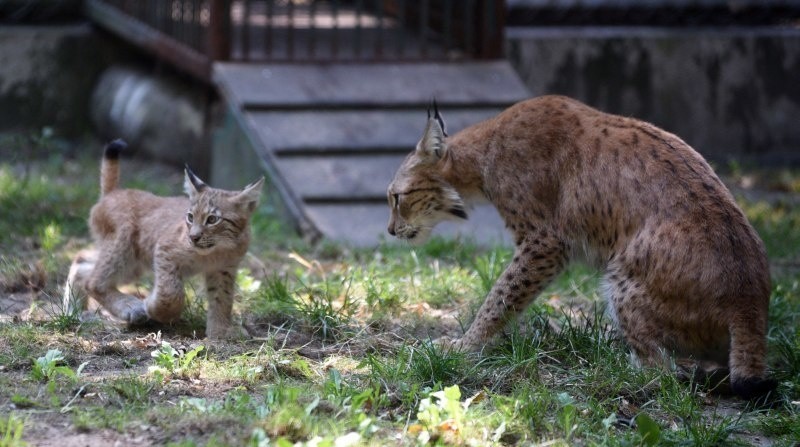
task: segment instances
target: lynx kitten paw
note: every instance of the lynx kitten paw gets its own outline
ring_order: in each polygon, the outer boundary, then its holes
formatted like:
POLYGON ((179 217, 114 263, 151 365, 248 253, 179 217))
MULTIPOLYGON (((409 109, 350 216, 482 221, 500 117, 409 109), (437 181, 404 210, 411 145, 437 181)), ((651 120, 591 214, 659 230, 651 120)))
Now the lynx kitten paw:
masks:
POLYGON ((124 316, 124 320, 131 326, 141 325, 147 323, 150 319, 148 315, 143 301, 142 301, 140 305, 133 306, 127 309, 124 316))
POLYGON ((226 341, 245 340, 251 338, 249 333, 240 325, 229 325, 231 326, 215 327, 207 327, 206 334, 207 338, 213 340, 228 340, 226 341))

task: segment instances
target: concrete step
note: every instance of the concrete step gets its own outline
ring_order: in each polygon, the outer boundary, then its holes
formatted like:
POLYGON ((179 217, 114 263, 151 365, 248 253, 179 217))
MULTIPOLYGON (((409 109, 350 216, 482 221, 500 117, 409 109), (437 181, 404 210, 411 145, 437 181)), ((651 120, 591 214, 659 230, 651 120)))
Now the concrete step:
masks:
MULTIPOLYGON (((390 152, 406 154, 412 150, 421 136, 427 119, 426 108, 421 106, 412 110, 329 110, 253 111, 248 113, 248 119, 259 136, 272 151, 280 155, 303 155, 311 153, 374 152, 390 152)), ((452 133, 497 114, 503 108, 489 108, 471 109, 457 108, 443 112, 448 132, 452 133)))
MULTIPOLYGON (((389 214, 389 207, 385 204, 341 203, 330 203, 328 204, 308 204, 307 209, 309 215, 323 234, 330 239, 346 242, 354 246, 365 247, 374 246, 381 242, 401 243, 387 233, 389 214)), ((435 228, 433 234, 449 238, 457 237, 484 245, 497 244, 511 245, 511 238, 496 210, 491 205, 482 205, 469 210, 469 219, 465 221, 444 221, 435 228)))
POLYGON ((363 155, 338 156, 320 155, 297 157, 278 157, 277 162, 279 168, 298 196, 308 202, 341 202, 349 200, 356 202, 370 201, 375 202, 386 202, 386 190, 395 172, 405 157, 404 155, 380 154, 363 155))
POLYGON ((226 98, 244 109, 257 109, 306 108, 313 110, 324 108, 373 107, 378 109, 402 107, 425 107, 434 96, 442 105, 464 105, 472 107, 496 106, 504 107, 528 96, 527 90, 510 65, 504 61, 483 62, 382 64, 252 64, 233 63, 215 64, 214 79, 226 98))

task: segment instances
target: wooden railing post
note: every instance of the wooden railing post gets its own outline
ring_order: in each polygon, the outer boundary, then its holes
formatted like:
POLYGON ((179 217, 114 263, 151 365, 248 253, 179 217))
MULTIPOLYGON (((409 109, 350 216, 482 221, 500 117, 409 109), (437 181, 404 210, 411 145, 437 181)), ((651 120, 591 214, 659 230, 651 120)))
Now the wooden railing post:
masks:
POLYGON ((231 44, 232 40, 231 36, 232 30, 230 12, 231 14, 231 0, 210 0, 210 16, 208 34, 208 56, 211 61, 226 61, 231 59, 231 44))
POLYGON ((506 12, 505 0, 484 0, 479 2, 481 10, 477 14, 478 25, 477 26, 479 39, 476 43, 477 57, 484 59, 489 59, 502 58, 504 50, 504 32, 506 12))

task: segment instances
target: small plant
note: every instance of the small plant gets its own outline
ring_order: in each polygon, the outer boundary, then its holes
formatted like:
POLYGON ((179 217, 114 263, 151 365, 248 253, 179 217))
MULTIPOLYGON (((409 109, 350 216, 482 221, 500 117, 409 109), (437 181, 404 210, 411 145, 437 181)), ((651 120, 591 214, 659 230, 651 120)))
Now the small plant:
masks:
POLYGON ((564 439, 568 441, 571 439, 573 433, 578 427, 576 421, 577 411, 577 407, 573 398, 566 393, 559 393, 558 400, 561 406, 557 414, 557 419, 563 430, 564 439))
POLYGON ((201 344, 189 351, 181 352, 172 347, 170 343, 163 340, 161 346, 157 349, 151 352, 151 355, 154 359, 155 365, 150 367, 149 371, 162 378, 168 376, 182 377, 186 375, 192 363, 197 356, 204 348, 201 344))
POLYGON ((422 444, 426 444, 434 437, 444 437, 445 442, 455 443, 460 438, 460 432, 463 428, 466 409, 461 402, 461 393, 458 386, 454 385, 435 392, 430 393, 429 397, 425 398, 420 401, 417 418, 424 428, 418 435, 418 439, 422 444))
POLYGON ((64 376, 68 378, 73 379, 80 375, 81 372, 88 362, 84 362, 78 368, 76 372, 64 364, 65 360, 61 351, 57 349, 51 349, 43 356, 36 359, 31 372, 33 378, 39 381, 51 381, 60 376, 64 376))
POLYGON ((0 417, 0 446, 5 447, 21 447, 29 445, 22 440, 22 436, 24 428, 24 421, 18 419, 14 414, 10 414, 6 417, 0 417))
POLYGON ((641 436, 642 444, 648 446, 653 446, 658 445, 662 438, 661 429, 657 423, 648 415, 645 413, 640 413, 635 417, 635 421, 637 430, 641 436))
POLYGON ((133 376, 115 379, 110 385, 113 390, 123 399, 121 405, 140 404, 145 404, 149 402, 149 394, 154 389, 155 385, 152 381, 133 376))
POLYGON ((181 322, 184 327, 193 334, 202 330, 206 323, 206 317, 207 313, 205 300, 201 298, 203 293, 198 293, 196 286, 196 278, 191 278, 185 285, 186 296, 185 307, 181 314, 181 322))
POLYGON ((377 272, 375 268, 370 268, 365 274, 363 280, 366 294, 365 299, 367 306, 371 309, 373 313, 382 313, 388 311, 393 311, 399 309, 405 299, 394 281, 384 278, 381 272, 377 272))
POLYGON ((62 301, 56 300, 53 306, 49 308, 48 314, 49 312, 48 318, 45 324, 48 328, 61 332, 71 330, 81 325, 81 306, 75 305, 64 305, 62 301))
MULTIPOLYGON (((447 444, 461 444, 466 438, 474 442, 478 440, 474 435, 466 433, 468 428, 476 424, 477 418, 468 414, 471 405, 485 399, 486 395, 480 392, 462 402, 461 397, 461 391, 457 385, 453 385, 442 390, 429 393, 428 397, 424 398, 420 401, 417 416, 420 423, 409 427, 409 432, 417 435, 418 444, 436 443, 440 440, 447 444)), ((501 423, 494 431, 491 439, 496 442, 505 430, 505 424, 501 423)), ((483 441, 487 441, 488 432, 484 429, 483 441)))

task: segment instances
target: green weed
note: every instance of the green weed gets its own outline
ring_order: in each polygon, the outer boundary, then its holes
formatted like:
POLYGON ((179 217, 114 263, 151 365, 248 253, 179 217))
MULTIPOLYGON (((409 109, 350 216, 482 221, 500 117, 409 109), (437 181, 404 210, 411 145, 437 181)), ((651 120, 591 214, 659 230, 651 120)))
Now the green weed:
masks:
POLYGON ((70 367, 65 365, 65 359, 61 351, 57 349, 51 349, 43 356, 39 357, 34 361, 31 374, 34 379, 40 381, 50 381, 62 376, 70 379, 74 379, 78 377, 88 362, 82 363, 74 372, 70 367))
POLYGON ((487 295, 508 264, 508 253, 503 250, 499 250, 495 249, 490 251, 486 254, 478 256, 471 262, 472 268, 478 276, 479 280, 479 286, 477 293, 484 296, 487 295))
POLYGON ((365 304, 375 313, 393 312, 397 310, 405 303, 406 299, 401 289, 395 280, 384 274, 385 272, 379 270, 374 267, 370 267, 364 271, 361 280, 364 284, 365 291, 365 304))
POLYGON ((206 306, 206 301, 207 297, 203 298, 205 291, 204 287, 197 287, 197 278, 193 278, 186 282, 185 287, 186 296, 185 301, 185 305, 180 318, 180 328, 194 335, 202 331, 205 326, 207 313, 206 306))
POLYGON ((779 203, 775 204, 764 202, 739 202, 743 209, 748 219, 756 229, 764 242, 769 256, 772 260, 789 258, 796 261, 798 252, 797 248, 800 244, 800 207, 793 207, 779 203))
POLYGON ((320 284, 304 285, 291 291, 285 279, 273 278, 267 282, 259 299, 278 307, 296 318, 314 334, 326 340, 334 340, 343 336, 352 322, 352 317, 357 309, 352 293, 352 277, 342 279, 339 283, 329 279, 320 284))
MULTIPOLYGON (((543 339, 541 332, 522 333, 519 324, 513 324, 506 338, 493 350, 488 353, 483 363, 485 367, 490 368, 496 371, 496 375, 506 380, 513 380, 513 377, 523 377, 527 380, 535 380, 538 375, 538 367, 547 353, 542 345, 543 339)), ((543 328, 547 330, 546 316, 531 325, 537 332, 543 328)))
POLYGON ((635 420, 637 430, 641 437, 642 444, 648 446, 657 446, 662 440, 662 431, 660 426, 646 413, 643 412, 636 415, 635 420))
POLYGON ((193 362, 197 356, 205 347, 201 345, 185 352, 176 350, 169 342, 162 341, 159 348, 151 352, 151 357, 153 357, 155 365, 151 366, 148 370, 158 378, 175 377, 183 378, 189 375, 193 366, 193 362))
POLYGON ((48 316, 45 326, 50 329, 60 332, 64 332, 75 329, 82 324, 81 317, 82 310, 77 306, 65 306, 62 300, 58 299, 52 299, 53 303, 46 311, 48 316))
POLYGON ((796 402, 787 404, 781 411, 761 414, 753 424, 756 428, 767 436, 777 438, 776 445, 795 446, 798 439, 800 439, 800 406, 796 402))
POLYGON ((143 405, 149 403, 151 399, 151 394, 156 388, 157 384, 149 379, 134 376, 115 378, 108 386, 120 398, 119 403, 120 406, 133 405, 143 405))
POLYGON ((19 419, 12 413, 7 416, 0 418, 0 446, 5 447, 22 447, 28 445, 22 438, 25 422, 19 419))
POLYGON ((0 223, 0 247, 11 247, 19 237, 35 237, 52 247, 66 235, 76 236, 85 233, 85 221, 89 209, 97 196, 94 178, 90 185, 82 182, 67 188, 57 183, 51 172, 33 173, 20 179, 8 165, 0 165, 0 209, 4 209, 4 215, 0 223))

